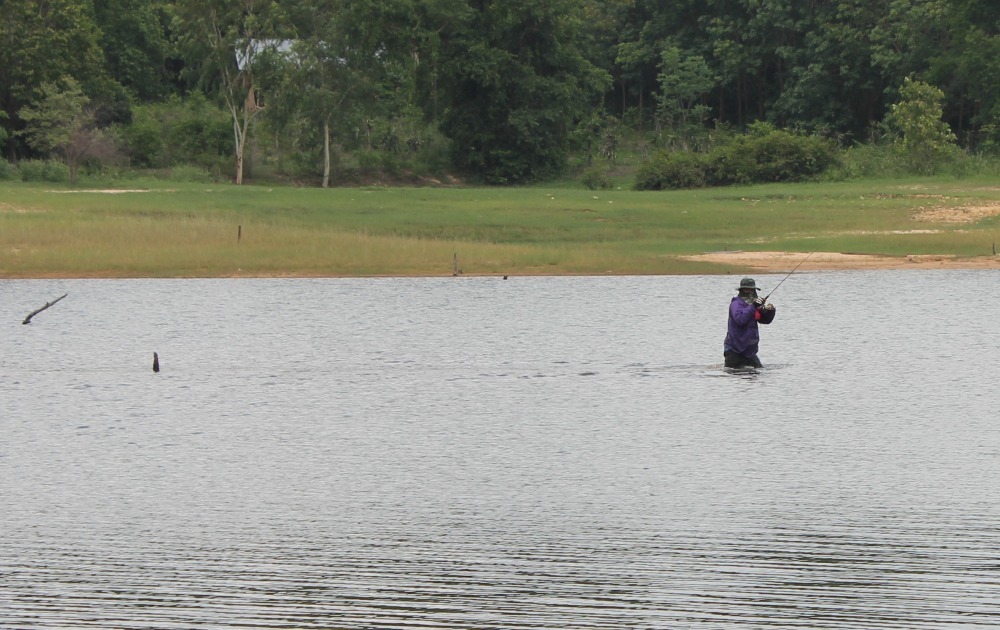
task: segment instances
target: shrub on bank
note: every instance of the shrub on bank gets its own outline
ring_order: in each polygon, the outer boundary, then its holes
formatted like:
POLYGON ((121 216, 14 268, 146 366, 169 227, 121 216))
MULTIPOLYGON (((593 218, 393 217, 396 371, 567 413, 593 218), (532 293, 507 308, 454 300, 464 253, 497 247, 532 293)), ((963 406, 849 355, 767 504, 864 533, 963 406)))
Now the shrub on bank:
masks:
POLYGON ((24 160, 19 163, 18 168, 22 181, 27 182, 39 182, 64 183, 69 181, 69 169, 64 163, 54 160, 24 160))
POLYGON ((184 100, 174 99, 161 103, 134 107, 132 122, 122 130, 122 138, 133 165, 145 168, 168 168, 183 164, 194 164, 209 170, 215 170, 223 166, 227 168, 234 162, 233 150, 232 122, 227 113, 209 102, 203 96, 197 95, 184 100))
POLYGON ((0 158, 0 181, 4 181, 17 179, 19 175, 17 168, 5 159, 0 158))
POLYGON ((606 170, 599 167, 593 167, 586 170, 581 177, 581 183, 590 190, 606 190, 611 188, 612 184, 606 170))
POLYGON ((706 154, 683 151, 662 152, 640 169, 634 187, 639 190, 654 190, 702 187, 708 185, 722 185, 804 181, 815 177, 837 163, 837 149, 833 141, 817 136, 804 136, 758 124, 754 127, 750 135, 737 136, 706 154))
POLYGON ((832 141, 816 136, 804 136, 781 130, 772 130, 766 134, 758 136, 737 136, 732 142, 713 151, 708 155, 709 171, 709 182, 717 185, 805 181, 819 175, 837 162, 837 149, 832 141))
POLYGON ((636 190, 665 190, 703 187, 707 184, 708 163, 702 154, 686 151, 666 152, 659 153, 653 160, 643 165, 637 172, 635 186, 636 190))

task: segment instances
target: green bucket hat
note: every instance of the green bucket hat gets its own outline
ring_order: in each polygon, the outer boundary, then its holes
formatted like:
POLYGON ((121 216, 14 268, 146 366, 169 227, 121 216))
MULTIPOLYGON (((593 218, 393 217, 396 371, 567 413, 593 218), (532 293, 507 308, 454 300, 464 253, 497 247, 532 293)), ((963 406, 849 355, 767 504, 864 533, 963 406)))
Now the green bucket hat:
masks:
POLYGON ((756 285, 754 279, 750 278, 743 278, 740 282, 739 290, 762 290, 762 288, 756 285))

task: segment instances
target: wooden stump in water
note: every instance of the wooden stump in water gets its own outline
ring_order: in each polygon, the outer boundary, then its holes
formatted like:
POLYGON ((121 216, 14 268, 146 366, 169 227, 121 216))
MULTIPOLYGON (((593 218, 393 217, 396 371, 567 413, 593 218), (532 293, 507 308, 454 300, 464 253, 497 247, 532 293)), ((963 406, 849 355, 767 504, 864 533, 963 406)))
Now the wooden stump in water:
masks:
POLYGON ((155 351, 153 354, 153 366, 152 368, 154 373, 158 373, 160 370, 158 355, 155 351))

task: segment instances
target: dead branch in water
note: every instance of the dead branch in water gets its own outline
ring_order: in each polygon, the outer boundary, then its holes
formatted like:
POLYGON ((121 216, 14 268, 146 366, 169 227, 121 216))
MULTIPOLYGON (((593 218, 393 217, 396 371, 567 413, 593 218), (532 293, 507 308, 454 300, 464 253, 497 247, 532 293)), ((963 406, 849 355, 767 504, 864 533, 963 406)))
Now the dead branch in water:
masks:
POLYGON ((47 309, 55 304, 64 298, 69 294, 67 293, 52 301, 47 303, 42 307, 36 310, 31 313, 23 320, 22 324, 29 324, 32 318, 39 313, 47 309))

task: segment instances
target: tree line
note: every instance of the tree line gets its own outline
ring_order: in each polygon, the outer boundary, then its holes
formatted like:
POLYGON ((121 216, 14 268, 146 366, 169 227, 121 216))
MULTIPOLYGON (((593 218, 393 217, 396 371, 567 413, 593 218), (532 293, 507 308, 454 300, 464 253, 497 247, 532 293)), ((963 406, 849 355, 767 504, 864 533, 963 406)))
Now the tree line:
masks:
POLYGON ((72 173, 87 163, 126 159, 131 166, 149 168, 194 165, 217 169, 241 183, 248 163, 268 161, 286 173, 305 173, 326 185, 348 157, 360 167, 390 168, 395 164, 459 172, 488 183, 517 183, 554 177, 564 172, 569 154, 613 154, 617 130, 628 128, 654 151, 710 152, 713 133, 760 129, 759 124, 828 139, 840 146, 878 142, 895 121, 911 125, 911 142, 920 133, 919 112, 906 119, 906 109, 932 103, 936 138, 952 138, 969 151, 993 155, 1000 144, 1000 3, 980 0, 281 0, 2 0, 0 14, 0 145, 7 164, 59 156, 72 173), (907 101, 904 93, 923 89, 927 98, 907 101))

